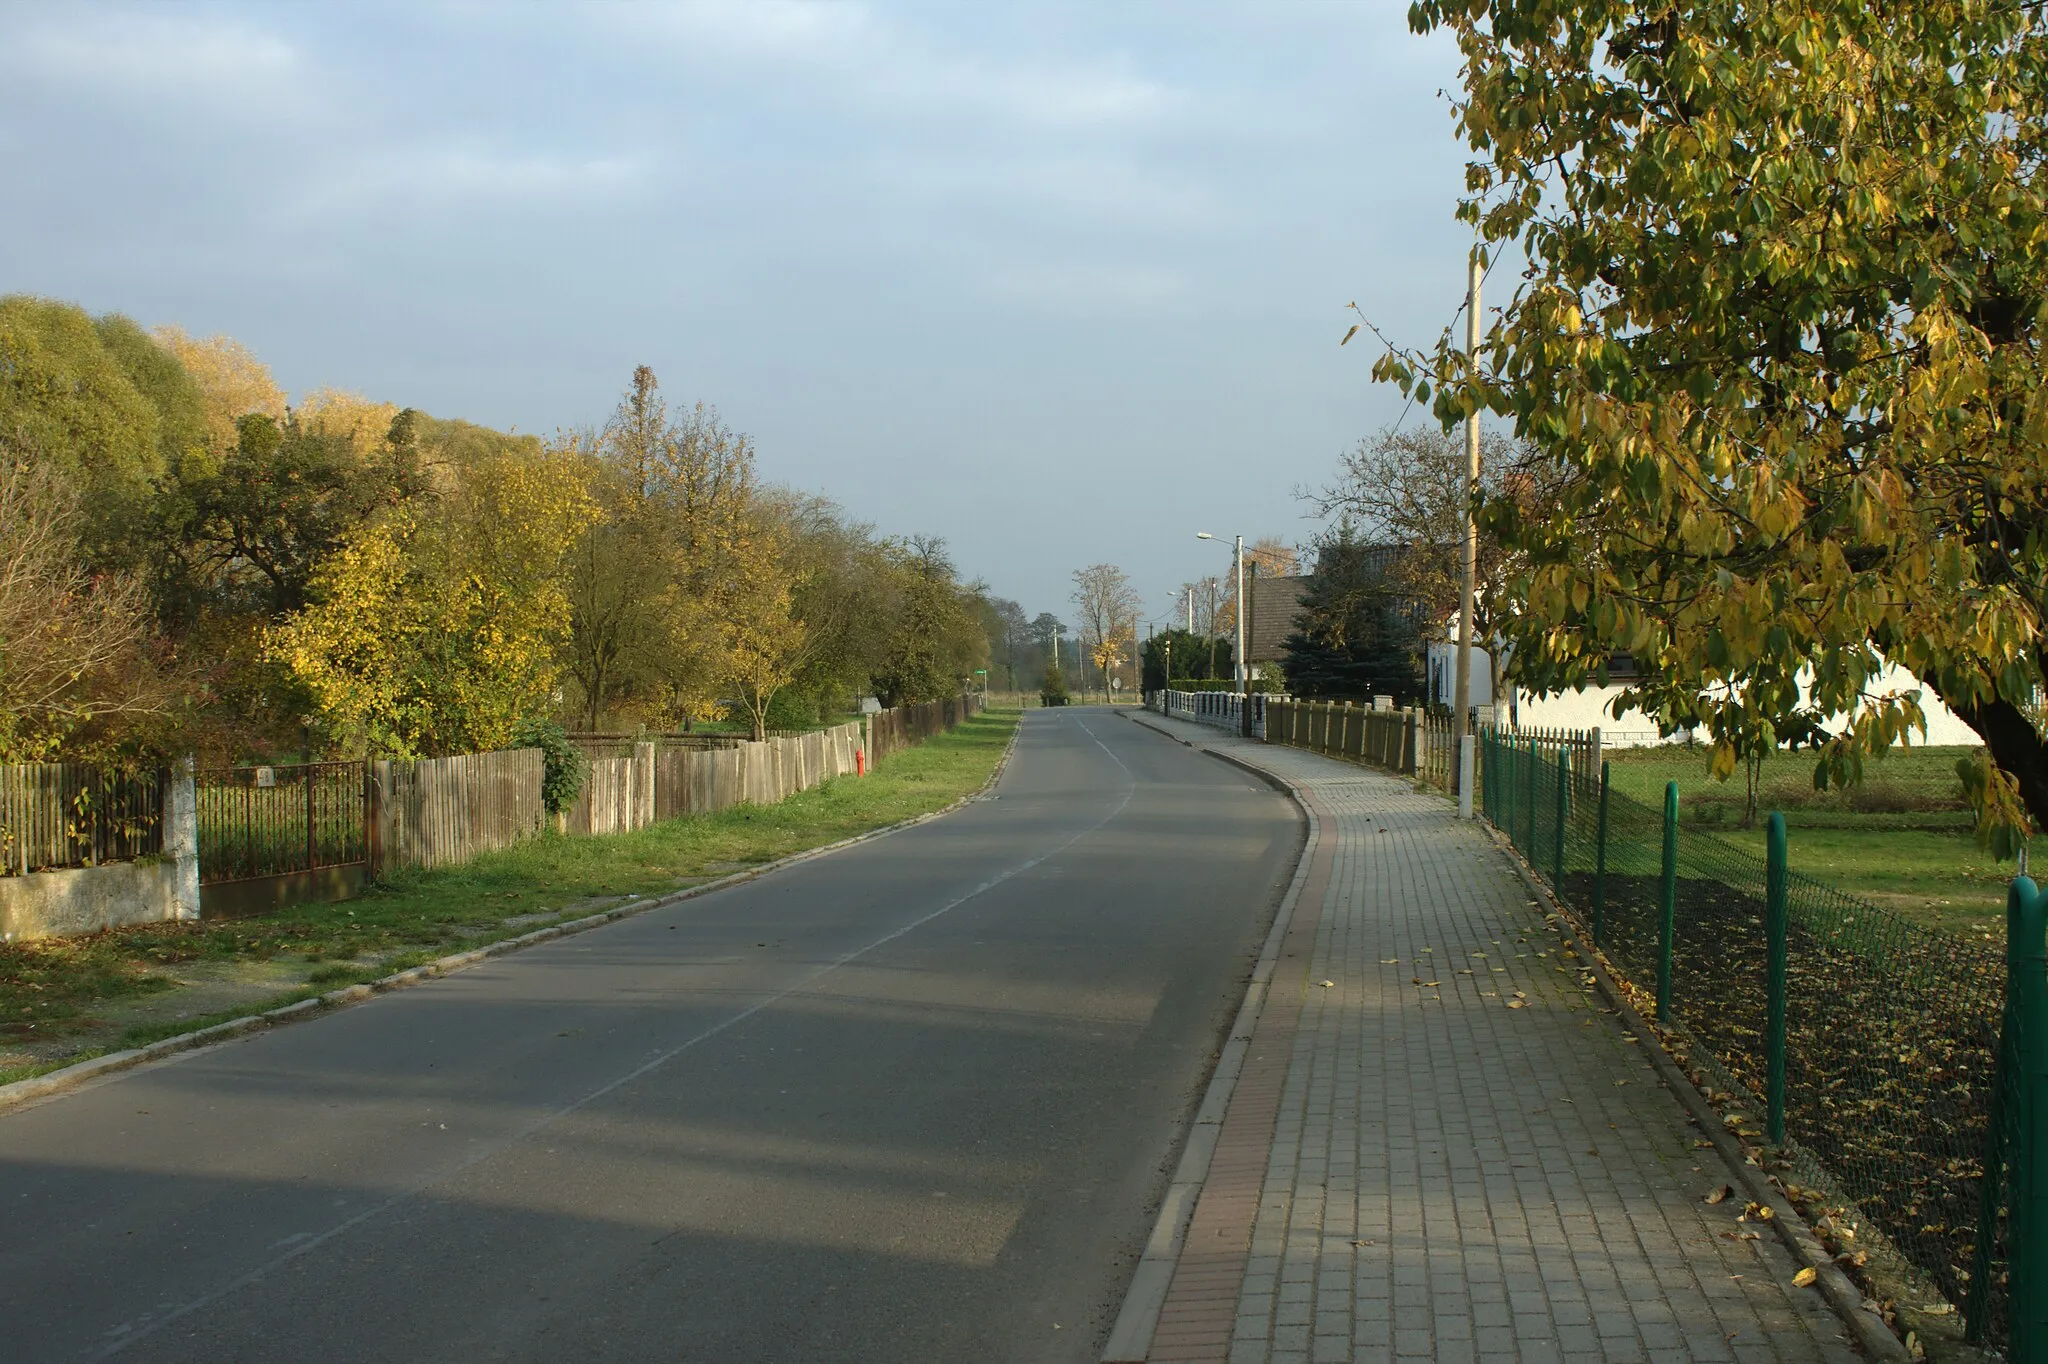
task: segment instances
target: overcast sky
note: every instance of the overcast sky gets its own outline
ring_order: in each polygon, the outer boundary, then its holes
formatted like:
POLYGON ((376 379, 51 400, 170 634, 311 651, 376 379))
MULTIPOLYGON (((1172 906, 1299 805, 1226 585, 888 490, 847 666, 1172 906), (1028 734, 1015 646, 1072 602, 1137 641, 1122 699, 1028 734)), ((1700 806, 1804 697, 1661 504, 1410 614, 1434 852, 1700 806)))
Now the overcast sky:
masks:
POLYGON ((1428 342, 1459 306, 1468 235, 1451 217, 1465 161, 1443 92, 1456 84, 1455 47, 1407 33, 1401 0, 1324 4, 1077 3, 516 5, 0 4, 0 292, 34 292, 245 341, 294 395, 328 383, 443 415, 542 433, 603 420, 638 363, 653 365, 671 401, 707 400, 757 441, 764 476, 829 494, 886 532, 943 535, 963 570, 1028 608, 1069 616, 1070 572, 1098 560, 1122 564, 1162 618, 1179 583, 1226 564, 1194 531, 1310 537, 1296 487, 1327 480, 1342 449, 1403 413, 1399 395, 1368 380, 1372 349, 1337 346, 1353 299, 1400 341, 1428 342))

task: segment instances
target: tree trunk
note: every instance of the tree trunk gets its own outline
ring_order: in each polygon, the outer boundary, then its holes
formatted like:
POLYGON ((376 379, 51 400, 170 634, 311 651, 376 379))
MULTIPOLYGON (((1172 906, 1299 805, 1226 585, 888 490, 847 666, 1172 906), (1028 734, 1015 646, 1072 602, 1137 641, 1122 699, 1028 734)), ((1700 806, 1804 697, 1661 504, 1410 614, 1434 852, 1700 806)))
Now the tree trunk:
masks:
POLYGON ((2048 828, 2048 745, 2023 711, 2001 698, 1983 704, 1964 704, 1944 697, 1940 698, 1983 739, 1994 763, 2014 780, 2021 799, 2036 829, 2048 828))

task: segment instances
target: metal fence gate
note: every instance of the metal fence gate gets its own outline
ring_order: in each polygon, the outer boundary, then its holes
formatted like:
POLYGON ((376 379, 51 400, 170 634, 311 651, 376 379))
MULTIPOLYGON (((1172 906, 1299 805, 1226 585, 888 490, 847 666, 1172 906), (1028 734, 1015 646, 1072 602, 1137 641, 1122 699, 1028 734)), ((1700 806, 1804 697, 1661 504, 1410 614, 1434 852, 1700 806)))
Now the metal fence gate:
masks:
POLYGON ((298 901, 346 898, 368 880, 370 851, 367 766, 360 761, 205 769, 195 774, 202 914, 208 918, 256 913, 298 901))

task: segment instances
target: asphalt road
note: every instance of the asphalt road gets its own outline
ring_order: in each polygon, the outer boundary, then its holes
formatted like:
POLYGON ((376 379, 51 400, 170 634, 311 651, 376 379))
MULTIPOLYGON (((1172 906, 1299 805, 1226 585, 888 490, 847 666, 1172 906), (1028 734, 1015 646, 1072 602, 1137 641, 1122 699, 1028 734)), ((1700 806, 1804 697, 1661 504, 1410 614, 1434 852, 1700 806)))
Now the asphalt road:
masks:
POLYGON ((1301 837, 1291 806, 1246 775, 1100 709, 1029 712, 1019 749, 996 794, 953 815, 720 892, 517 954, 323 1018, 181 1057, 0 1118, 0 1358, 10 1360, 575 1360, 812 1361, 1093 1360, 1098 1354, 1301 837))

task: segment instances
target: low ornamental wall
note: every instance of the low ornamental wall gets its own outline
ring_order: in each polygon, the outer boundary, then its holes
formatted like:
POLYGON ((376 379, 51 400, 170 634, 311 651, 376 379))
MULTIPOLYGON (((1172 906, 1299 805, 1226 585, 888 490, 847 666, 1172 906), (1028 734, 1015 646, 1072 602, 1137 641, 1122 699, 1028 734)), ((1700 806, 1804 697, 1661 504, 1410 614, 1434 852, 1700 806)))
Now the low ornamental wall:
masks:
POLYGON ((90 934, 114 927, 200 918, 194 773, 189 759, 171 770, 163 788, 163 837, 161 854, 133 860, 0 876, 0 942, 90 934))

